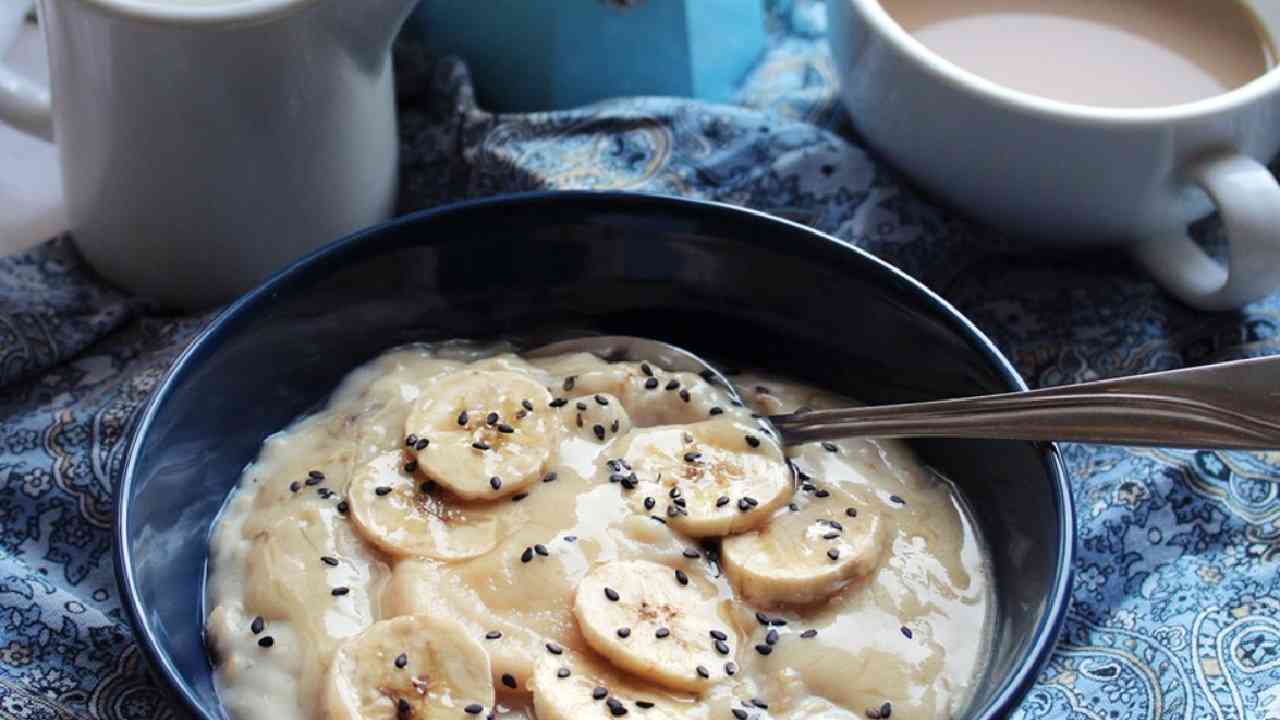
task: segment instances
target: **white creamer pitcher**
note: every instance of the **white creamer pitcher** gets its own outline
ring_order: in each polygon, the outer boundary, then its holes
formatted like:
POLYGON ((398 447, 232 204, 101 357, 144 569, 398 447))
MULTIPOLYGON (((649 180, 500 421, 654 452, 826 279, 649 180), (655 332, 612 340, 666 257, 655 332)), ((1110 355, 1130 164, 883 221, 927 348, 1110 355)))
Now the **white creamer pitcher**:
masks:
MULTIPOLYGON (((396 197, 398 147, 390 55, 392 41, 415 0, 38 0, 38 11, 50 54, 51 93, 0 67, 0 120, 57 142, 73 239, 89 262, 109 281, 171 307, 196 308, 229 300, 307 251, 391 215, 396 197)), ((0 0, 0 29, 25 12, 25 1, 0 0)))

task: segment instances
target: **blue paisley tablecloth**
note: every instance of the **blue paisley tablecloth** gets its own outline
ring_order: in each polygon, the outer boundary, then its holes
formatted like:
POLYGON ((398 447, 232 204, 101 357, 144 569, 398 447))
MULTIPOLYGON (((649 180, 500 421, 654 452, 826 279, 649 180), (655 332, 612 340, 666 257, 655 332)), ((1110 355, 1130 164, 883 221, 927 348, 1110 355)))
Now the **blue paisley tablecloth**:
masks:
MULTIPOLYGON (((896 263, 951 300, 993 337, 1032 385, 1052 385, 1280 352, 1280 299, 1261 303, 1238 313, 1203 314, 1174 303, 1118 254, 1019 255, 1000 236, 941 209, 868 154, 833 99, 833 72, 822 41, 823 11, 817 0, 774 3, 774 46, 731 107, 667 99, 622 99, 571 112, 496 117, 475 107, 465 68, 402 45, 399 51, 405 211, 467 197, 546 188, 613 188, 672 193, 747 205, 810 224, 896 263)), ((64 237, 0 262, 0 717, 146 719, 179 716, 147 669, 121 612, 111 561, 111 499, 130 425, 170 361, 208 318, 161 316, 97 282, 64 237)), ((1114 449, 1069 445, 1064 448, 1079 509, 1079 547, 1073 603, 1059 649, 1014 717, 1134 720, 1145 718, 1280 718, 1280 489, 1280 454, 1114 449)), ((1221 242, 1219 226, 1211 219, 1196 229, 1210 245, 1221 242)))

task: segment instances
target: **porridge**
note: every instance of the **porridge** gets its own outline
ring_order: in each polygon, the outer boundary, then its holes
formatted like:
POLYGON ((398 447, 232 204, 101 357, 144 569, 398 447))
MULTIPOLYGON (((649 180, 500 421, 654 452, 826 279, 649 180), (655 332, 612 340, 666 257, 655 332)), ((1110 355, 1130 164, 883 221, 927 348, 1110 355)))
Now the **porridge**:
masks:
POLYGON ((949 718, 962 710, 983 668, 994 609, 991 577, 981 540, 954 488, 921 465, 901 442, 852 440, 781 447, 753 416, 848 405, 840 396, 754 372, 733 377, 746 406, 695 374, 668 372, 644 362, 609 363, 587 353, 528 360, 499 348, 454 343, 394 349, 350 374, 323 408, 267 439, 230 498, 212 535, 207 595, 207 640, 223 705, 235 720, 486 718, 554 720, 588 718, 949 718))

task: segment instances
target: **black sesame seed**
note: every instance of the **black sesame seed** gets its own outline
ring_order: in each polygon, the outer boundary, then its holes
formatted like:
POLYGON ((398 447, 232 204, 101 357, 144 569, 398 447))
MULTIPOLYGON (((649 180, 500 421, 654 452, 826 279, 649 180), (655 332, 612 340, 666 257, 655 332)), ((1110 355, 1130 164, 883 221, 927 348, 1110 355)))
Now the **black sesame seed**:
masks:
POLYGON ((405 439, 405 445, 408 447, 415 447, 419 439, 416 434, 409 434, 405 439))
POLYGON ((890 501, 896 504, 905 504, 905 500, 899 496, 895 495, 890 495, 890 501))
POLYGON ((576 376, 569 376, 563 381, 562 385, 562 389, 567 392, 573 390, 576 383, 576 376))
POLYGON ((717 416, 723 414, 724 411, 722 407, 715 406, 710 409, 709 414, 712 416, 717 416))
POLYGON ((655 632, 655 638, 662 639, 669 637, 670 633, 669 629, 665 627, 659 627, 655 632))
POLYGON ((581 428, 585 425, 583 419, 581 412, 576 415, 576 427, 581 428))
POLYGON ((335 558, 330 556, 321 556, 321 561, 328 566, 335 567, 339 565, 339 561, 335 558))
POLYGON ((571 676, 571 671, 566 667, 562 667, 557 670, 557 677, 561 679, 567 678, 571 676))
POLYGON ((815 497, 820 498, 827 498, 830 494, 828 490, 824 489, 820 489, 814 493, 815 497))
POLYGON ((517 682, 513 675, 504 672, 501 677, 501 681, 504 686, 514 689, 518 687, 517 682))
POLYGON ((594 433, 598 440, 604 440, 606 436, 606 430, 604 426, 600 424, 595 424, 592 429, 594 433))
POLYGON ((685 462, 690 463, 696 462, 698 460, 703 456, 701 452, 692 451, 684 454, 683 458, 685 462))
POLYGON ((640 368, 644 375, 652 377, 654 373, 651 367, 648 363, 641 363, 640 368))
POLYGON ((679 569, 675 569, 674 573, 676 580, 682 585, 688 585, 689 579, 685 572, 679 569))
POLYGON ((753 448, 757 448, 760 444, 760 440, 756 437, 748 434, 749 435, 745 435, 745 440, 748 445, 753 448))
POLYGON ((310 476, 305 479, 304 484, 309 487, 314 486, 322 482, 323 478, 318 478, 310 476))
POLYGON ((300 490, 302 486, 300 482, 294 480, 289 486, 290 492, 296 493, 300 490))
POLYGON ((493 490, 499 490, 502 486, 502 480, 498 477, 494 476, 489 479, 489 484, 493 490))
POLYGON ((687 501, 683 498, 676 498, 672 501, 676 506, 682 509, 686 509, 687 501))
POLYGON ((474 703, 467 705, 463 710, 468 714, 476 715, 479 714, 483 711, 483 707, 479 704, 474 703))
POLYGON ((435 491, 436 487, 436 483, 431 480, 426 480, 419 486, 419 490, 424 493, 431 493, 435 491))
POLYGON ((730 652, 730 648, 726 642, 722 640, 718 639, 714 642, 714 646, 718 653, 722 655, 728 655, 730 652))
POLYGON ((694 559, 699 559, 701 556, 699 552, 691 548, 687 548, 683 550, 682 554, 685 558, 694 559))
POLYGON ((824 450, 834 453, 839 451, 839 449, 833 442, 825 441, 820 444, 824 450))
POLYGON ((733 662, 727 662, 724 667, 724 669, 727 675, 731 676, 735 675, 737 671, 737 665, 733 662))
POLYGON ((735 720, 747 720, 749 716, 747 712, 739 708, 732 708, 731 712, 735 720))
POLYGON ((618 637, 624 639, 629 637, 631 633, 631 629, 628 627, 622 627, 617 629, 616 633, 618 637))
POLYGON ((620 420, 615 418, 612 422, 610 426, 611 432, 615 434, 619 432, 620 426, 620 420))
POLYGON ((837 521, 828 519, 821 521, 826 525, 838 531, 842 532, 844 528, 843 528, 842 524, 837 521))
POLYGON ((460 426, 465 426, 468 424, 469 418, 467 411, 463 410, 457 417, 457 424, 460 426))
POLYGON ((770 619, 767 615, 762 612, 757 611, 755 614, 755 617, 759 623, 763 626, 769 626, 770 619))
POLYGON ((750 496, 745 496, 741 499, 745 502, 751 507, 756 507, 758 504, 758 500, 750 496))
POLYGON ((727 640, 728 637, 726 633, 722 632, 723 631, 713 629, 709 633, 710 637, 716 640, 722 641, 727 640))
POLYGON ((515 432, 515 429, 510 425, 506 423, 500 423, 496 426, 499 432, 505 434, 510 434, 515 432))
POLYGON ((769 645, 774 645, 778 642, 779 636, 779 632, 775 629, 770 629, 766 635, 765 642, 769 645))
POLYGON ((913 639, 913 633, 911 629, 905 626, 900 627, 900 631, 905 638, 909 639, 913 639))
POLYGON ((812 492, 816 490, 816 486, 808 482, 804 482, 801 486, 802 490, 808 492, 812 492))
POLYGON ((829 558, 834 561, 838 560, 840 555, 839 549, 835 548, 831 548, 826 553, 829 558))
POLYGON ((547 473, 544 477, 542 481, 546 483, 554 482, 558 477, 558 474, 553 471, 547 473))
POLYGON ((522 492, 516 494, 511 497, 512 502, 520 502, 528 497, 528 492, 522 492))
POLYGON ((623 481, 626 477, 623 473, 617 472, 610 474, 609 479, 610 483, 619 483, 623 481))
POLYGON ((549 552, 545 545, 539 544, 535 544, 533 548, 536 554, 544 557, 549 556, 549 552))
POLYGON ((550 642, 545 645, 546 650, 553 655, 561 655, 563 652, 563 648, 554 642, 550 642))
POLYGON ((887 720, 891 717, 892 713, 892 705, 888 702, 883 703, 879 709, 882 720, 887 720))
POLYGON ((649 377, 644 384, 645 389, 649 390, 653 390, 657 388, 660 384, 657 378, 649 377))
POLYGON ((430 440, 426 438, 422 438, 415 444, 414 448, 419 451, 423 450, 429 446, 430 440))
POLYGON ((823 535, 821 539, 828 540, 836 539, 840 537, 840 532, 830 532, 823 535))
POLYGON ((486 632, 485 638, 489 640, 494 640, 502 638, 502 632, 494 630, 486 632))
POLYGON ((737 505, 740 511, 745 512, 749 511, 751 506, 747 503, 745 498, 739 500, 737 505))
POLYGON ((575 403, 576 409, 580 411, 585 411, 589 408, 585 402, 580 401, 575 403))
POLYGON ((811 479, 811 476, 797 466, 794 466, 796 474, 798 479, 802 481, 807 481, 811 479))
POLYGON ((808 629, 801 633, 799 637, 806 639, 810 639, 817 636, 818 632, 816 629, 808 629))
POLYGON ((408 660, 406 654, 402 653, 395 658, 394 662, 394 666, 398 669, 403 669, 407 664, 408 660))
POLYGON ((269 636, 263 636, 257 640, 257 644, 262 648, 271 648, 274 644, 274 637, 267 635, 269 636))
POLYGON ((665 387, 665 390, 670 391, 678 389, 680 387, 680 383, 678 380, 672 379, 667 384, 665 387))
POLYGON ((346 500, 342 500, 337 504, 336 508, 339 513, 344 515, 348 513, 349 509, 349 504, 346 500))
POLYGON ((520 558, 523 563, 529 563, 533 558, 534 553, 532 547, 526 547, 521 554, 520 558))
POLYGON ((577 540, 577 536, 573 535, 567 535, 563 538, 565 542, 573 543, 577 540))
POLYGON ((788 625, 788 621, 783 618, 778 618, 774 617, 776 618, 771 618, 770 623, 771 627, 783 627, 788 625))
POLYGON ((793 512, 798 511, 799 507, 797 503, 792 502, 788 504, 788 509, 793 512))
POLYGON ((716 501, 716 507, 722 507, 730 503, 730 498, 726 496, 720 496, 716 501))
POLYGON ((695 669, 699 677, 706 678, 710 678, 710 672, 705 666, 699 665, 695 669))
POLYGON ((522 409, 516 412, 515 418, 518 420, 522 420, 528 415, 529 411, 522 409))
POLYGON ((769 705, 765 702, 758 698, 754 698, 750 700, 750 704, 757 708, 762 709, 768 709, 769 705))
POLYGON ((568 403, 568 400, 564 398, 554 398, 548 405, 553 408, 558 408, 562 407, 568 403))
POLYGON ((332 490, 322 487, 317 489, 317 495, 323 499, 328 499, 334 494, 332 490))
POLYGON ((593 699, 598 701, 604 699, 608 694, 606 687, 598 686, 593 689, 592 694, 593 699))
POLYGON ((349 594, 350 590, 348 587, 342 586, 331 589, 331 595, 338 597, 344 596, 349 594))
POLYGON ((250 626, 251 632, 255 635, 261 634, 265 627, 265 621, 263 617, 258 616, 253 619, 250 626))
MULTIPOLYGON (((688 514, 681 504, 672 504, 667 506, 666 515, 672 518, 688 514)), ((680 503, 683 501, 677 500, 676 503, 680 503)))
POLYGON ((649 709, 654 707, 654 703, 650 701, 640 700, 635 701, 636 706, 642 709, 649 709))
POLYGON ((611 588, 606 587, 604 590, 604 593, 607 599, 615 602, 619 600, 620 598, 619 594, 611 588))
POLYGON ((610 698, 606 701, 606 705, 609 707, 610 713, 614 716, 623 716, 628 713, 627 709, 622 704, 622 703, 614 698, 610 698))
POLYGON ((385 486, 380 486, 375 489, 375 494, 380 497, 386 496, 392 492, 392 488, 385 486))
POLYGON ((857 518, 857 512, 856 508, 850 507, 845 509, 845 515, 851 518, 857 518))
POLYGON ((661 517, 653 515, 648 516, 654 520, 662 524, 666 525, 667 523, 665 519, 661 517))
POLYGON ((486 451, 490 449, 491 447, 486 441, 480 440, 472 443, 472 447, 478 450, 486 451))
POLYGON ((756 644, 755 649, 760 655, 765 656, 769 655, 772 651, 772 646, 765 644, 756 644))
POLYGON ((643 502, 644 508, 647 510, 652 510, 656 504, 655 498, 651 497, 646 497, 643 502))
POLYGON ((498 423, 500 417, 497 412, 489 412, 485 420, 487 425, 492 426, 498 423))
POLYGON ((405 473, 412 474, 417 470, 418 466, 418 462, 415 460, 410 460, 403 465, 403 469, 405 473))
POLYGON ((604 406, 609 405, 609 400, 604 396, 597 393, 594 397, 595 402, 599 405, 604 406))

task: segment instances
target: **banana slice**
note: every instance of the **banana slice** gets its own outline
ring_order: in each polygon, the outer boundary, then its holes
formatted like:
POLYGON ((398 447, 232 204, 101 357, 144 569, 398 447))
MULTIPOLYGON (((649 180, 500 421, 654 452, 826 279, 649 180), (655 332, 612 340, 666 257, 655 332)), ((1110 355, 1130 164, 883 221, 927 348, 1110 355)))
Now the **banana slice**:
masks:
POLYGON ((564 653, 558 656, 546 654, 537 663, 532 681, 534 708, 539 720, 603 720, 633 714, 646 720, 702 720, 710 716, 707 705, 692 696, 652 690, 581 654, 564 653))
POLYGON ((552 398, 543 385, 526 375, 507 371, 479 371, 469 370, 441 376, 426 389, 405 421, 405 437, 415 439, 412 452, 416 453, 418 465, 425 475, 464 499, 495 499, 518 493, 539 478, 554 456, 559 443, 560 423, 548 407, 552 398))
POLYGON ((494 707, 495 698, 488 658, 482 647, 453 622, 427 615, 410 615, 377 622, 339 648, 328 672, 326 693, 328 716, 332 720, 382 720, 414 718, 473 718, 494 707))
MULTIPOLYGON (((754 427, 730 420, 711 420, 690 425, 660 427, 634 431, 622 454, 623 477, 618 478, 636 511, 660 516, 680 532, 695 537, 718 537, 748 531, 766 522, 775 509, 787 503, 794 491, 791 470, 777 444, 754 427)), ((610 468, 610 478, 619 473, 610 468)))
POLYGON ((829 494, 821 498, 810 497, 796 510, 782 509, 760 530, 723 539, 721 546, 721 563, 742 596, 752 603, 766 605, 781 603, 812 603, 833 595, 857 579, 873 573, 879 562, 884 544, 881 516, 875 512, 848 513, 851 505, 841 500, 838 494, 829 494))
POLYGON ((607 393, 596 393, 572 398, 559 407, 557 411, 564 426, 571 433, 596 443, 604 443, 614 438, 628 433, 632 427, 632 421, 622 402, 617 396, 607 393))
POLYGON ((587 362, 568 363, 557 366, 556 370, 564 374, 563 379, 551 387, 552 392, 564 400, 570 394, 610 394, 620 398, 635 424, 643 427, 672 424, 693 423, 719 416, 735 418, 742 421, 749 421, 749 411, 733 404, 728 394, 696 374, 685 372, 668 372, 651 363, 643 362, 623 362, 604 364, 597 359, 595 363, 587 362))
POLYGON ((584 638, 591 647, 619 668, 676 690, 700 693, 727 677, 724 664, 732 658, 739 641, 736 630, 720 611, 718 600, 702 579, 664 565, 646 561, 614 561, 595 568, 578 584, 574 599, 574 613, 584 638))
POLYGON ((492 550, 501 540, 502 526, 498 514, 503 508, 491 505, 469 506, 456 502, 418 477, 405 471, 403 454, 397 451, 382 454, 355 470, 348 492, 348 501, 354 526, 361 536, 382 550, 396 556, 422 556, 445 560, 458 560, 480 556, 492 550))

